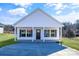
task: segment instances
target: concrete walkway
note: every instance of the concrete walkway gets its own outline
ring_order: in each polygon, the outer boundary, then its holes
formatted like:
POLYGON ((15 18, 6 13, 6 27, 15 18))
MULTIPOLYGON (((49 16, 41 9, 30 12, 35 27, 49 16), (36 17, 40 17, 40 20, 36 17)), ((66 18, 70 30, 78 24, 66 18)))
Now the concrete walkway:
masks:
POLYGON ((47 56, 79 56, 79 51, 71 48, 69 47, 67 47, 67 48, 57 52, 49 55, 47 56))

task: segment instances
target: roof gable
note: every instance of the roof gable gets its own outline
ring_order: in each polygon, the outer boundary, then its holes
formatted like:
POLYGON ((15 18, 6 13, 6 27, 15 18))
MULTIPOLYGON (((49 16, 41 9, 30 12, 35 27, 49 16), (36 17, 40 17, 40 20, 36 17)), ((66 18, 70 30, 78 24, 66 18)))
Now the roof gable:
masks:
POLYGON ((54 18, 50 16, 46 13, 40 9, 38 9, 36 10, 30 14, 26 16, 14 24, 14 26, 19 27, 42 27, 40 26, 45 27, 59 27, 63 26, 61 23, 54 18))

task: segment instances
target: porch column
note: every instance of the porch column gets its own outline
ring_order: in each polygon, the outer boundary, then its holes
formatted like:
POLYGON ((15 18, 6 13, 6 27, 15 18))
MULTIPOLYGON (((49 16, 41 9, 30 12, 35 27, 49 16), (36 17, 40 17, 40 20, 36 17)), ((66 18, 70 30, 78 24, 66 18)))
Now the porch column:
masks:
POLYGON ((41 34, 41 35, 43 42, 45 42, 44 33, 45 27, 42 27, 41 34))
POLYGON ((32 37, 33 35, 32 43, 34 41, 35 37, 35 31, 33 26, 32 28, 32 37))
POLYGON ((62 38, 62 26, 61 28, 61 40, 62 38))
POLYGON ((62 27, 60 27, 59 30, 59 36, 61 40, 62 37, 62 27))
POLYGON ((17 38, 17 28, 15 26, 14 31, 15 39, 14 39, 16 42, 17 38))

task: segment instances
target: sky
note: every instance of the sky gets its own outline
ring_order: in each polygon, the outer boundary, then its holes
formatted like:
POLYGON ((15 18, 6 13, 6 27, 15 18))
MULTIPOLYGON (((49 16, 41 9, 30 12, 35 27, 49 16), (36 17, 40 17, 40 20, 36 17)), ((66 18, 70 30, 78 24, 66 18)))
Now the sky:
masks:
POLYGON ((17 22, 17 21, 21 19, 25 16, 29 14, 35 10, 36 9, 40 8, 41 9, 48 14, 53 17, 57 19, 58 21, 63 22, 68 22, 75 23, 75 21, 79 19, 79 4, 75 3, 0 3, 0 23, 7 24, 13 24, 17 22))

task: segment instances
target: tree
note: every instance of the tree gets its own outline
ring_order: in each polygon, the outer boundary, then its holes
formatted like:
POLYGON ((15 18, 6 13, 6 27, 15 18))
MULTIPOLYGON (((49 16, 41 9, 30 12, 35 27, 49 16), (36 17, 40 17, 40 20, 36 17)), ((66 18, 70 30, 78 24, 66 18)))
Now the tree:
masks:
POLYGON ((79 20, 76 20, 76 24, 75 22, 76 25, 76 29, 79 30, 79 20))
POLYGON ((67 37, 68 32, 67 34, 67 32, 68 30, 73 28, 73 27, 72 23, 68 22, 63 23, 64 27, 61 29, 63 29, 63 33, 62 33, 64 37, 67 37))
POLYGON ((75 37, 75 34, 73 30, 69 29, 68 30, 66 36, 69 38, 75 37))
POLYGON ((4 28, 4 33, 12 33, 13 35, 14 31, 14 27, 11 25, 5 25, 4 28))

